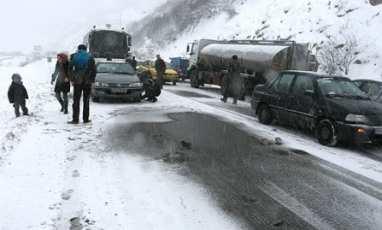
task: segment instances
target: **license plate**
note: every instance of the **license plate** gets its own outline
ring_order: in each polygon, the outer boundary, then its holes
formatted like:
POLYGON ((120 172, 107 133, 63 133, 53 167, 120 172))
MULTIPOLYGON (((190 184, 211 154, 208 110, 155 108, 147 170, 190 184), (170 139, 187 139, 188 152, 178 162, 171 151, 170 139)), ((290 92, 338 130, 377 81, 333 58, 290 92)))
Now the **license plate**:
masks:
POLYGON ((121 89, 123 88, 119 89, 111 89, 111 92, 114 93, 127 93, 127 89, 121 89))
POLYGON ((382 127, 377 127, 379 128, 375 128, 375 135, 382 135, 382 127))

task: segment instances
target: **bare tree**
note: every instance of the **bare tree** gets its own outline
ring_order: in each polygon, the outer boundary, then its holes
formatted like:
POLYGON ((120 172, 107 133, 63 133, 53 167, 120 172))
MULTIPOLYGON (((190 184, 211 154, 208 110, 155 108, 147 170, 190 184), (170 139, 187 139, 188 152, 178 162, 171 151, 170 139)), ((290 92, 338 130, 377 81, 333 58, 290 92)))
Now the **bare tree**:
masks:
POLYGON ((341 32, 338 37, 327 36, 328 40, 325 42, 323 44, 318 52, 322 68, 327 74, 343 73, 346 75, 349 73, 350 65, 354 62, 356 58, 360 53, 366 49, 367 45, 362 45, 361 40, 354 34, 348 34, 345 32, 341 32))

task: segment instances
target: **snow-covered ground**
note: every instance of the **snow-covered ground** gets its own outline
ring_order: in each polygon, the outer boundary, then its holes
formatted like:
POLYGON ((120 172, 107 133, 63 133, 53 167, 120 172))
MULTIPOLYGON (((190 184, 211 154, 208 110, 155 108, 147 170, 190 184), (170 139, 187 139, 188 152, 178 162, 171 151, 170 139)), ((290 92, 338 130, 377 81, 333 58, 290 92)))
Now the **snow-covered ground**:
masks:
MULTIPOLYGON (((115 123, 119 112, 153 107, 152 103, 120 104, 91 104, 91 124, 70 125, 65 123, 71 119, 70 114, 66 115, 59 111, 60 107, 53 93, 53 87, 49 83, 54 64, 42 60, 22 68, 12 66, 0 67, 2 77, 0 103, 2 109, 0 115, 2 121, 0 132, 1 141, 0 164, 0 229, 68 229, 71 225, 70 218, 74 224, 78 218, 86 229, 237 229, 240 225, 220 211, 216 204, 211 201, 203 188, 183 177, 173 172, 172 168, 160 161, 143 159, 127 152, 115 152, 112 147, 103 142, 102 137, 108 124, 115 123), (32 115, 16 118, 12 106, 8 101, 6 92, 11 81, 10 76, 16 72, 20 73, 29 94, 27 105, 32 115)), ((164 101, 171 101, 172 94, 163 92, 160 101, 154 105, 158 110, 168 104, 164 101)), ((157 122, 166 121, 166 117, 158 115, 157 122)))
MULTIPOLYGON (((299 149, 382 183, 382 163, 363 156, 358 153, 346 149, 325 147, 318 144, 313 139, 291 131, 276 130, 271 126, 265 126, 258 123, 257 118, 239 114, 228 109, 229 104, 222 104, 223 108, 205 105, 206 100, 214 100, 219 104, 218 95, 211 95, 212 99, 202 98, 182 98, 166 90, 162 92, 157 103, 144 102, 123 104, 91 103, 91 118, 93 122, 89 124, 70 125, 66 123, 72 116, 59 113, 59 105, 53 94, 53 87, 49 83, 54 64, 44 60, 22 67, 12 66, 0 67, 2 81, 0 98, 1 138, 0 167, 0 229, 67 229, 78 220, 89 229, 240 229, 241 224, 222 212, 203 187, 176 173, 173 167, 159 160, 141 158, 132 152, 116 150, 102 139, 108 126, 118 123, 123 114, 156 109, 158 114, 153 119, 157 122, 168 121, 167 113, 180 112, 197 112, 206 113, 237 125, 237 127, 255 135, 272 140, 276 137, 282 138, 285 147, 299 149), (6 92, 11 81, 10 77, 15 72, 20 73, 29 92, 30 100, 26 103, 32 114, 28 117, 15 118, 12 105, 8 103, 6 92)), ((151 122, 143 116, 131 122, 141 121, 151 122)), ((248 107, 248 103, 240 102, 237 106, 248 107)))

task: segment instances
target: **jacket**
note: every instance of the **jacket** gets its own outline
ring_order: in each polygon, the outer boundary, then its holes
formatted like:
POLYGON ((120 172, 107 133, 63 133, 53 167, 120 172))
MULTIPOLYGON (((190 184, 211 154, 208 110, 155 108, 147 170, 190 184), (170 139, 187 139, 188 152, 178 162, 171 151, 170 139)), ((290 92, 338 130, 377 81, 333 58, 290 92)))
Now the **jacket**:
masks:
POLYGON ((22 83, 18 83, 12 82, 9 88, 8 93, 8 98, 10 103, 14 103, 16 102, 20 103, 24 103, 27 98, 28 100, 28 94, 26 89, 22 83))
POLYGON ((61 66, 57 60, 54 73, 52 75, 52 82, 56 80, 55 89, 54 87, 54 92, 64 92, 66 93, 70 91, 69 73, 69 61, 67 61, 62 65, 61 66), (68 78, 68 81, 66 82, 65 83, 65 78, 68 78), (57 76, 57 81, 56 79, 57 76))
POLYGON ((91 86, 95 79, 97 72, 94 58, 88 53, 87 52, 83 50, 79 50, 78 52, 71 55, 69 66, 69 75, 70 81, 74 83, 76 85, 81 85, 91 86))

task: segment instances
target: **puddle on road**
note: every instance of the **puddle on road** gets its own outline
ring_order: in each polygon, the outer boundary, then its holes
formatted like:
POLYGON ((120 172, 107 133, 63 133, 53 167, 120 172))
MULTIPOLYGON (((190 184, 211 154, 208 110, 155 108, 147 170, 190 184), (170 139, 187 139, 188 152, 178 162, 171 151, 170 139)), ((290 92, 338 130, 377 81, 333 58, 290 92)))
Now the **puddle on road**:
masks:
POLYGON ((188 91, 175 90, 171 90, 169 91, 180 96, 186 97, 190 97, 207 98, 214 98, 212 97, 207 95, 194 92, 188 91))
MULTIPOLYGON (((141 154, 149 155, 156 159, 166 154, 170 154, 183 151, 182 142, 191 143, 192 149, 186 150, 194 155, 194 158, 204 158, 203 154, 208 154, 206 158, 218 158, 223 159, 232 156, 246 156, 251 155, 255 152, 260 152, 269 151, 273 145, 267 146, 262 145, 260 140, 239 129, 233 125, 206 114, 192 113, 176 113, 167 115, 173 120, 168 122, 139 122, 123 125, 117 124, 109 129, 109 141, 114 148, 127 150, 141 154)), ((127 114, 126 120, 137 120, 137 118, 128 118, 128 116, 134 116, 134 114, 127 114)), ((274 142, 270 139, 270 143, 274 142)))

